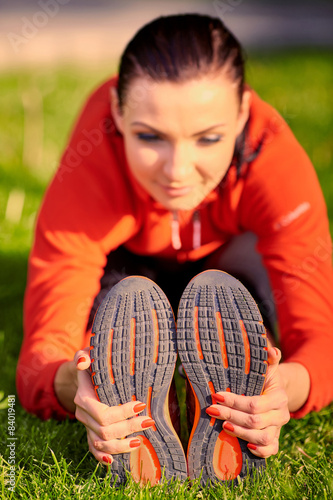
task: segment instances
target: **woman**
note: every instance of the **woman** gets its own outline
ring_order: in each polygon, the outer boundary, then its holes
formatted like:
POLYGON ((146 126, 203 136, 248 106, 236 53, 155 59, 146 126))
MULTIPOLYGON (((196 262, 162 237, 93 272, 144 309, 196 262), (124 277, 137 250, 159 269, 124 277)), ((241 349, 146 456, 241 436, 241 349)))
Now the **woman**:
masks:
MULTIPOLYGON (((86 426, 89 448, 98 461, 109 464, 117 453, 127 454, 143 444, 130 435, 155 426, 145 408, 146 401, 122 401, 123 405, 108 407, 98 401, 87 369, 90 365, 88 346, 93 315, 105 295, 124 276, 140 274, 154 280, 163 289, 175 310, 189 280, 203 269, 218 269, 235 275, 247 285, 261 306, 267 328, 273 334, 276 316, 283 363, 279 349, 269 346, 266 380, 262 396, 243 395, 223 390, 203 410, 220 422, 226 435, 246 441, 254 457, 264 458, 277 453, 281 426, 292 416, 299 418, 330 403, 333 398, 332 365, 324 354, 333 347, 331 246, 325 203, 312 165, 283 119, 245 84, 242 50, 237 40, 218 19, 197 15, 182 15, 157 19, 141 29, 123 52, 118 76, 108 81, 93 93, 80 116, 58 170, 47 192, 38 218, 35 241, 30 258, 28 282, 25 300, 25 334, 17 372, 18 390, 23 406, 43 418, 77 418, 86 426)), ((220 477, 214 472, 208 478, 220 477)))

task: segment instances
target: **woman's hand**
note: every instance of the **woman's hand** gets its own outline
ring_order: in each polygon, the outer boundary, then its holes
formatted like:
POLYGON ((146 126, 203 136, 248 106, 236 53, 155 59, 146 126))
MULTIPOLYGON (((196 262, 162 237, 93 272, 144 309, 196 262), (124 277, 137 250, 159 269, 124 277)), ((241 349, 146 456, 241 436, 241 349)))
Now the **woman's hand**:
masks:
POLYGON ((248 447, 254 455, 266 458, 277 453, 279 448, 279 439, 281 427, 289 421, 290 417, 288 406, 288 398, 284 388, 283 382, 279 372, 279 362, 281 358, 281 353, 276 347, 269 347, 268 352, 268 366, 263 395, 250 397, 238 395, 228 392, 219 392, 214 395, 216 403, 209 407, 206 411, 210 416, 224 420, 223 429, 229 434, 248 441, 248 447))
POLYGON ((90 451, 98 461, 108 464, 113 463, 112 455, 122 453, 127 453, 140 446, 141 442, 138 438, 129 438, 132 433, 139 432, 154 425, 154 421, 146 416, 135 416, 145 409, 145 404, 138 401, 134 401, 118 406, 110 407, 98 401, 91 379, 91 375, 87 370, 90 366, 89 348, 76 352, 74 360, 77 370, 77 380, 78 386, 74 401, 76 407, 75 414, 76 418, 86 427, 87 433, 87 439, 90 451))

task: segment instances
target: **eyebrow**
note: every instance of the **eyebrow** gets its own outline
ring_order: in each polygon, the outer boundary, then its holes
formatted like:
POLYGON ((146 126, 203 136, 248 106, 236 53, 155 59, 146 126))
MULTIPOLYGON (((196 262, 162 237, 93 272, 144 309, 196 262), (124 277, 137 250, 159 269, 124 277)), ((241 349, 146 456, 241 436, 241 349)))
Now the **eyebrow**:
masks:
MULTIPOLYGON (((137 125, 146 127, 148 128, 155 133, 160 135, 165 136, 166 134, 143 122, 137 121, 131 123, 131 126, 137 126, 137 125)), ((207 129, 192 134, 192 137, 198 136, 206 133, 216 128, 221 127, 226 127, 226 123, 219 123, 207 128, 207 129)))

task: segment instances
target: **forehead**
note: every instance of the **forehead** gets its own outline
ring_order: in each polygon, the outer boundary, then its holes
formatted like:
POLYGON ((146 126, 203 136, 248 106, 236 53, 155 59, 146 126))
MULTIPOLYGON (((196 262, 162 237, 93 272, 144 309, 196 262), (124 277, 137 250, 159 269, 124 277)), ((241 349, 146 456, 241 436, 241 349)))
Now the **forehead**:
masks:
POLYGON ((230 117, 238 114, 239 102, 237 85, 224 75, 220 73, 217 77, 205 76, 199 79, 191 80, 180 83, 170 82, 155 82, 147 77, 141 77, 134 80, 128 90, 124 112, 130 120, 150 120, 167 122, 170 120, 179 123, 190 122, 200 122, 230 117))

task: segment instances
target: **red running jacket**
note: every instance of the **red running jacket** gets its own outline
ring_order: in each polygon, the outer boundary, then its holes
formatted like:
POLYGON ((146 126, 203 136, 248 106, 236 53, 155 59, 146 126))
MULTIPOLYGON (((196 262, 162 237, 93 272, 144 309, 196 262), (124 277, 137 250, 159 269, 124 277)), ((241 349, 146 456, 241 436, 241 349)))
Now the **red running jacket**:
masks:
POLYGON ((89 334, 86 330, 87 321, 106 261, 106 256, 121 244, 136 254, 166 257, 180 261, 196 260, 208 255, 236 235, 246 231, 253 231, 258 237, 258 248, 269 276, 278 315, 280 342, 285 362, 300 362, 311 374, 311 391, 307 402, 293 417, 300 417, 311 411, 321 409, 333 400, 333 364, 331 358, 333 350, 333 280, 330 236, 325 203, 313 166, 286 123, 276 111, 252 92, 251 112, 249 126, 249 141, 255 147, 264 135, 265 139, 260 154, 248 167, 246 175, 237 179, 235 166, 231 166, 223 182, 223 187, 212 192, 200 207, 202 232, 200 248, 193 248, 193 225, 191 213, 180 215, 180 238, 183 246, 177 250, 172 246, 170 213, 143 190, 132 176, 126 161, 122 136, 116 130, 110 114, 110 87, 116 85, 115 77, 99 87, 88 100, 75 127, 58 169, 45 195, 38 218, 34 242, 30 256, 24 307, 24 338, 17 369, 17 387, 20 400, 25 408, 43 419, 73 417, 58 403, 53 386, 56 371, 63 362, 72 359, 77 350, 89 345, 89 334))

